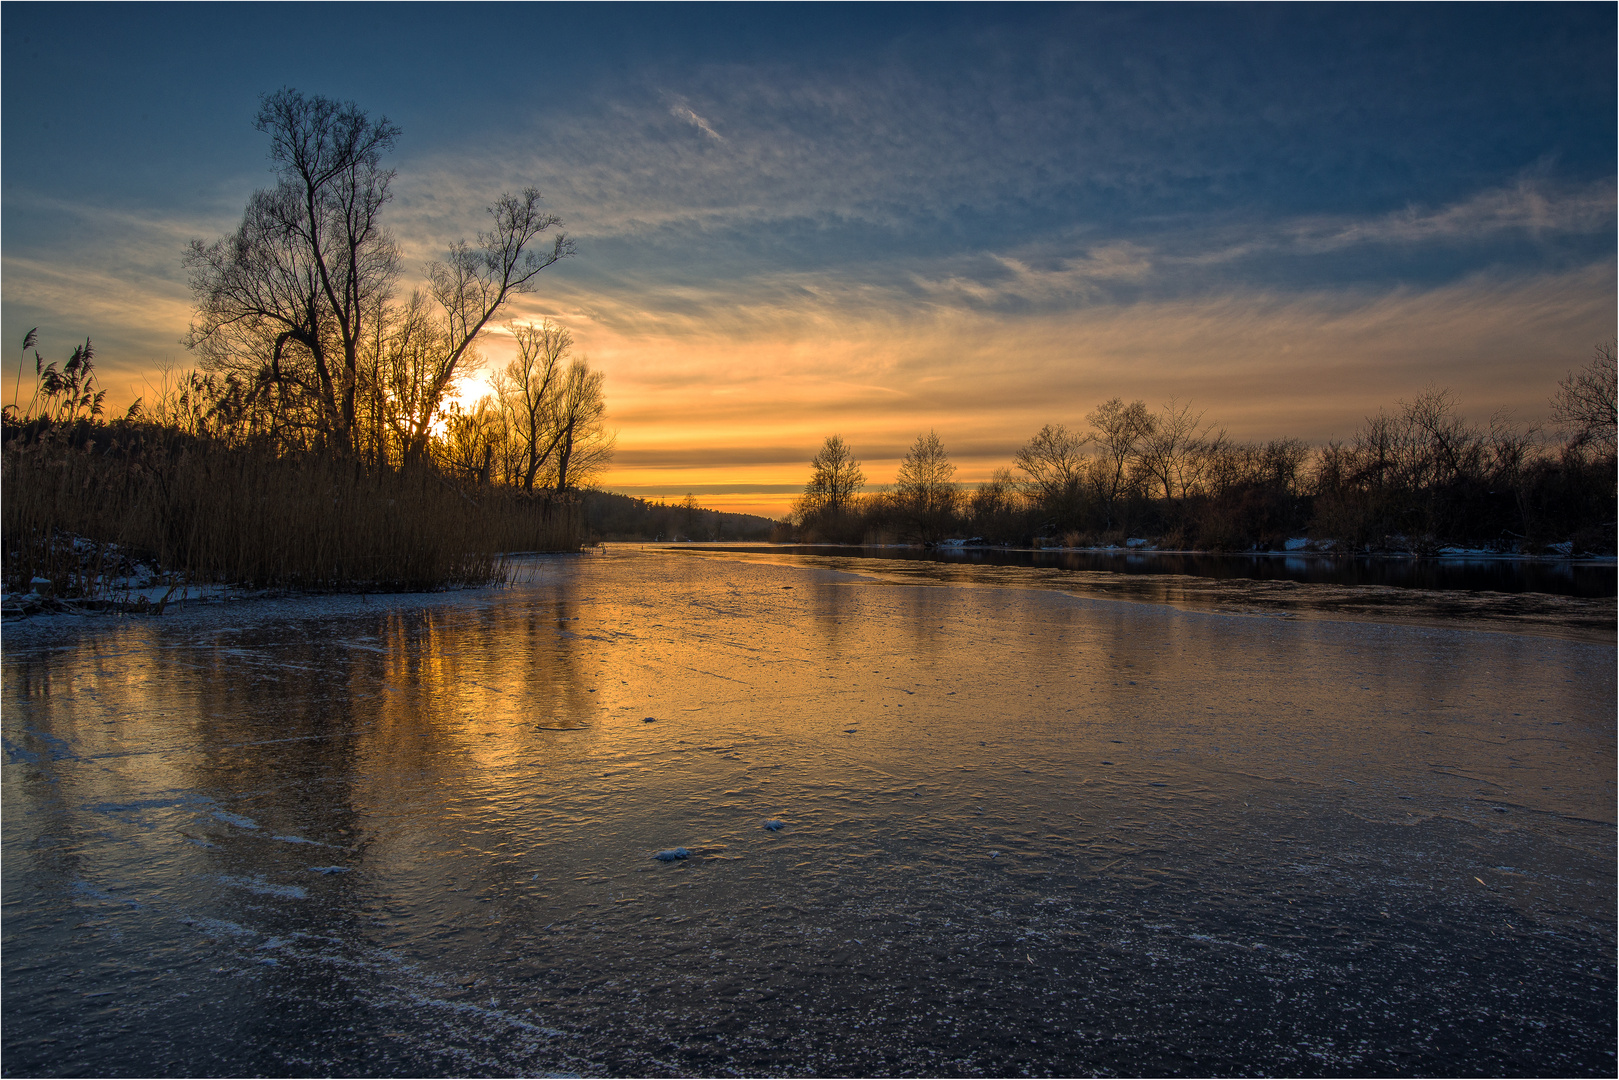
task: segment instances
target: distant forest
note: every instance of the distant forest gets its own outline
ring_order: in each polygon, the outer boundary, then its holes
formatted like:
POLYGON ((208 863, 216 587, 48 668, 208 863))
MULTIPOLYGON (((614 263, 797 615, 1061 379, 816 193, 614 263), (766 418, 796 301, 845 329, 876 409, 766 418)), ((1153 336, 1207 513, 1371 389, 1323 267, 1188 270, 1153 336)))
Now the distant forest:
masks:
POLYGON ((986 543, 1067 547, 1121 545, 1136 537, 1171 549, 1272 550, 1300 537, 1334 551, 1428 553, 1450 545, 1522 554, 1614 553, 1616 522, 1615 413, 1615 346, 1601 345, 1585 368, 1567 374, 1551 403, 1555 430, 1520 426, 1500 414, 1484 426, 1468 421, 1452 393, 1435 388, 1366 420, 1350 439, 1315 448, 1291 437, 1253 444, 1236 441, 1190 405, 1172 401, 1153 411, 1143 402, 1113 398, 1089 412, 1084 430, 1048 424, 1021 446, 1010 464, 970 491, 954 481, 955 469, 937 432, 918 436, 890 488, 867 493, 860 463, 840 435, 829 436, 811 463, 811 475, 792 518, 794 538, 808 542, 871 543, 977 539, 986 543))
POLYGON ((586 490, 579 495, 586 541, 767 541, 782 534, 783 523, 766 517, 701 508, 691 494, 674 504, 597 490, 586 490))

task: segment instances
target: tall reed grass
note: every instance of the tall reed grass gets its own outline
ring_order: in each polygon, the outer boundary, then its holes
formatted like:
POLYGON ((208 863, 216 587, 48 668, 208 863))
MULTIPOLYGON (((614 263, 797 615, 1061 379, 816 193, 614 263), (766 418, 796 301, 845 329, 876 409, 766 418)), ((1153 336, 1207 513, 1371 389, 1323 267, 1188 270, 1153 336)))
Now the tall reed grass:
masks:
POLYGON ((531 497, 503 487, 466 488, 450 481, 429 463, 407 469, 365 467, 355 461, 312 454, 279 454, 197 438, 151 424, 86 424, 7 429, 0 478, 5 580, 14 589, 44 577, 59 596, 85 595, 108 569, 102 565, 108 545, 141 555, 189 581, 230 583, 260 588, 384 591, 408 591, 490 583, 503 577, 503 552, 577 549, 581 530, 577 502, 569 496, 531 497))

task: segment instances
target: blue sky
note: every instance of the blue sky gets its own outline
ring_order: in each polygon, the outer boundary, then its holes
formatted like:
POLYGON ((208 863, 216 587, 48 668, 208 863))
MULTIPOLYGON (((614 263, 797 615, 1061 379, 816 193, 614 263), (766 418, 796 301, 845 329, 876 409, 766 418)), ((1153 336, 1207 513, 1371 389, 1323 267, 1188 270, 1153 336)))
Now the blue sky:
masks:
POLYGON ((285 86, 354 101, 402 126, 391 220, 414 274, 448 243, 477 230, 482 210, 500 191, 538 185, 580 246, 514 314, 559 317, 603 370, 622 448, 611 486, 645 492, 697 489, 715 503, 781 508, 822 435, 843 431, 879 480, 918 431, 936 427, 971 479, 1000 463, 1043 422, 1077 424, 1103 398, 1191 399, 1239 437, 1347 435, 1365 414, 1434 383, 1451 386, 1478 419, 1505 405, 1537 421, 1558 378, 1614 332, 1616 13, 1611 5, 577 7, 521 5, 8 5, 3 12, 2 309, 6 354, 37 324, 49 359, 90 335, 113 393, 133 397, 160 364, 188 365, 183 244, 231 230, 251 190, 270 182, 265 139, 251 127, 260 94, 285 86))

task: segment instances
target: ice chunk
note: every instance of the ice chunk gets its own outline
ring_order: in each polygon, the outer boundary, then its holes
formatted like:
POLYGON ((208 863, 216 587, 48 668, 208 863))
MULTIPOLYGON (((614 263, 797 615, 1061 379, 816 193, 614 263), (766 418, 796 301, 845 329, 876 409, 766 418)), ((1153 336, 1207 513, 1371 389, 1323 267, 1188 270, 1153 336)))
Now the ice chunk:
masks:
POLYGON ((658 861, 669 862, 685 859, 689 857, 691 852, 682 846, 677 848, 657 851, 652 857, 658 861))
POLYGON ((763 822, 763 828, 768 831, 775 832, 780 830, 785 826, 782 821, 774 819, 770 819, 763 822))

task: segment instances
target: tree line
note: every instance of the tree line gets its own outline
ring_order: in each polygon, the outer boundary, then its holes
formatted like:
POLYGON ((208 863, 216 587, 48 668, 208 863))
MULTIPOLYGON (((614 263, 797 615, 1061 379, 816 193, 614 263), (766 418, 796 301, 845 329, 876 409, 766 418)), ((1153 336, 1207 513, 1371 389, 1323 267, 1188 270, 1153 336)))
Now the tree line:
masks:
POLYGON ((581 492, 580 502, 587 541, 766 541, 772 539, 782 524, 772 519, 750 514, 720 511, 701 507, 693 493, 673 502, 656 499, 646 499, 599 490, 581 492))
POLYGON ((955 470, 936 431, 920 435, 904 457, 892 486, 867 493, 860 463, 842 436, 829 436, 810 463, 811 475, 791 517, 799 538, 810 542, 936 542, 953 537, 990 543, 1079 546, 1121 544, 1128 537, 1152 537, 1163 547, 1266 551, 1302 535, 1346 551, 1425 551, 1452 544, 1534 553, 1559 542, 1579 551, 1613 552, 1615 527, 1615 347, 1606 343, 1584 368, 1565 377, 1552 403, 1555 432, 1517 425, 1500 413, 1483 426, 1469 421, 1450 391, 1434 388, 1367 419, 1349 439, 1315 447, 1293 437, 1250 443, 1234 439, 1190 404, 1172 400, 1153 411, 1144 401, 1113 398, 1090 410, 1081 429, 1048 423, 972 491, 954 481, 955 470))

